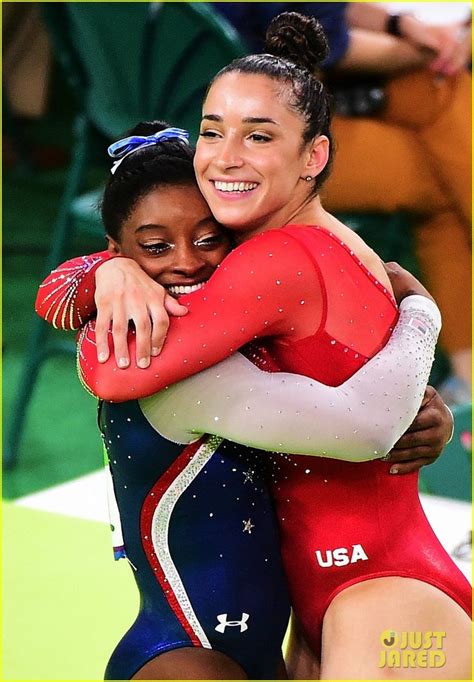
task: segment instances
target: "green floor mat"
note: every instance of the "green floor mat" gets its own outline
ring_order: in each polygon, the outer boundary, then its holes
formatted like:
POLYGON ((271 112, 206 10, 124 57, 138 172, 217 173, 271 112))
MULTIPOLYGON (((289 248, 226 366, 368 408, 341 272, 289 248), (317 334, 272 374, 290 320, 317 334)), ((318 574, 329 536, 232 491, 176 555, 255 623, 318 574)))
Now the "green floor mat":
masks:
POLYGON ((138 596, 130 567, 126 561, 114 562, 109 529, 105 524, 31 510, 9 503, 3 505, 3 615, 2 680, 102 680, 108 658, 116 644, 134 620, 138 607, 138 596))
MULTIPOLYGON (((3 208, 4 240, 3 283, 3 434, 9 432, 12 416, 11 410, 34 314, 34 302, 37 288, 44 274, 45 260, 65 176, 64 170, 58 169, 20 178, 9 172, 4 177, 3 208)), ((76 477, 101 467, 102 451, 95 418, 95 402, 81 387, 75 372, 75 358, 72 353, 68 356, 54 356, 42 367, 27 417, 27 422, 22 435, 18 465, 14 471, 5 471, 3 479, 3 495, 7 498, 16 498, 76 477)), ((85 253, 101 247, 101 240, 70 244, 75 253, 85 253)), ((56 333, 66 339, 66 334, 56 333)))
MULTIPOLYGON (((53 358, 42 368, 29 409, 22 440, 19 462, 13 471, 3 471, 3 494, 5 498, 17 498, 77 477, 102 467, 102 446, 96 422, 96 402, 81 386, 75 372, 75 359, 72 354, 53 358)), ((3 377, 4 429, 10 428, 11 405, 23 358, 20 353, 9 347, 5 354, 3 377)))

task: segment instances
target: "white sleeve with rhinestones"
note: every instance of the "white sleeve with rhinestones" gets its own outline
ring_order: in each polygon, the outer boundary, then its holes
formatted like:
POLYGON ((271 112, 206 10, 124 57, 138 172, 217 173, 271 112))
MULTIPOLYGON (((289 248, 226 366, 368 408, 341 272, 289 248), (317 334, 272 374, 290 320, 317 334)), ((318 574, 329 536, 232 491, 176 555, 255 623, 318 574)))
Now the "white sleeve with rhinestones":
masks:
POLYGON ((208 433, 217 434, 230 440, 266 450, 323 456, 352 461, 364 461, 384 456, 411 424, 421 404, 433 360, 435 346, 441 325, 440 313, 435 304, 424 296, 409 296, 401 303, 399 320, 386 347, 339 387, 329 387, 307 377, 286 373, 269 374, 258 369, 239 353, 200 373, 141 401, 140 405, 147 419, 156 430, 171 440, 182 443, 196 440, 197 434, 208 433))

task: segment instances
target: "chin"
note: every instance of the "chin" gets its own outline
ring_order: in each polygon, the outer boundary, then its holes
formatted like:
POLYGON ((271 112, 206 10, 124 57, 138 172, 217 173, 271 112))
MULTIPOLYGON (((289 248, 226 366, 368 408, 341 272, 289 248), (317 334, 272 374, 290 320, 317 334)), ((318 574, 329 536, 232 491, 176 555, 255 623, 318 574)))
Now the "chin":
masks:
POLYGON ((212 212, 216 220, 226 228, 232 231, 248 231, 252 229, 252 223, 247 216, 243 216, 239 211, 239 213, 218 207, 215 208, 215 210, 211 207, 212 212))

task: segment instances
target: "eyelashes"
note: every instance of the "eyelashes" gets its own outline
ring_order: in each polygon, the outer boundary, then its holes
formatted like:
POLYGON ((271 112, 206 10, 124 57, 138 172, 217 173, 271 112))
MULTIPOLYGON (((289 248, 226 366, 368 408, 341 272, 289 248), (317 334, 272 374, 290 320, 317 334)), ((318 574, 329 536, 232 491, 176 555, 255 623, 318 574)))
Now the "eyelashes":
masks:
MULTIPOLYGON (((270 135, 262 133, 255 133, 257 132, 249 134, 246 138, 258 143, 264 143, 272 141, 272 137, 270 135)), ((199 136, 203 138, 214 139, 223 138, 223 134, 216 131, 210 130, 206 130, 199 133, 199 136)))
POLYGON ((160 243, 148 244, 142 244, 141 247, 147 252, 153 254, 160 254, 164 253, 172 248, 174 248, 172 244, 169 244, 165 242, 158 242, 160 243))
POLYGON ((201 246, 206 247, 219 246, 223 241, 223 235, 214 235, 216 236, 207 237, 194 241, 195 246, 199 247, 201 246))
MULTIPOLYGON (((159 242, 155 243, 141 244, 141 248, 151 255, 161 255, 175 248, 175 244, 164 242, 159 242)), ((198 239, 193 242, 194 246, 198 248, 209 249, 215 248, 223 244, 224 236, 219 234, 198 239)))

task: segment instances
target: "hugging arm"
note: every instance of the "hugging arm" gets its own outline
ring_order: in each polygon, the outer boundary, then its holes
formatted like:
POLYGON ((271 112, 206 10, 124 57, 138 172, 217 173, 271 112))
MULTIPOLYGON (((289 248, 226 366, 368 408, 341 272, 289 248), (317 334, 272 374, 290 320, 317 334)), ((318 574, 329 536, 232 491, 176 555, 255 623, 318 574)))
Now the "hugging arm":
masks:
POLYGON ((286 373, 269 373, 261 371, 239 353, 196 375, 140 401, 141 409, 152 426, 168 439, 179 442, 190 442, 203 433, 212 433, 240 443, 266 450, 317 455, 352 461, 363 461, 384 456, 411 424, 421 404, 431 366, 440 325, 439 311, 433 302, 422 296, 410 296, 402 302, 399 320, 389 341, 382 351, 339 387, 327 386, 307 377, 286 373))
MULTIPOLYGON (((258 338, 293 336, 293 322, 297 317, 300 325, 305 321, 308 330, 317 330, 322 313, 322 300, 321 285, 314 263, 304 248, 292 237, 279 230, 264 233, 238 247, 227 256, 204 286, 194 293, 180 298, 180 302, 188 307, 189 313, 183 317, 171 319, 167 340, 160 355, 152 358, 149 368, 145 371, 132 362, 128 368, 118 370, 112 356, 106 363, 97 363, 96 337, 94 324, 90 323, 81 334, 79 359, 80 375, 85 386, 97 397, 117 402, 149 396, 166 387, 213 365, 229 356, 248 343, 258 338)), ((135 330, 131 330, 129 337, 130 356, 135 358, 135 330)), ((108 341, 112 345, 112 333, 108 341)))
MULTIPOLYGON (((48 276, 39 290, 37 300, 37 312, 49 322, 57 321, 56 325, 65 328, 76 327, 86 316, 95 312, 95 270, 103 263, 110 259, 108 251, 74 259, 60 266, 48 276)), ((391 453, 391 459, 400 473, 408 473, 419 466, 434 461, 449 438, 452 428, 452 418, 436 391, 428 386, 421 409, 409 429, 396 443, 391 453)), ((407 272, 392 264, 389 273, 398 298, 412 291, 420 291, 420 285, 412 286, 415 281, 407 272)), ((185 426, 186 432, 174 432, 174 424, 172 430, 175 438, 184 442, 189 439, 191 430, 214 431, 215 423, 210 425, 201 419, 213 411, 211 403, 207 412, 202 411, 195 422, 188 422, 185 426)), ((280 409, 276 404, 273 413, 278 415, 279 423, 288 418, 293 426, 295 412, 300 411, 295 405, 290 413, 288 399, 282 407, 284 411, 280 413, 280 409)), ((304 386, 312 383, 312 391, 319 384, 304 377, 291 377, 297 384, 296 397, 301 400, 304 395, 304 386)), ((283 439, 276 434, 274 442, 268 446, 277 449, 281 447, 278 443, 284 443, 282 449, 298 451, 297 444, 285 445, 283 439)), ((264 374, 264 380, 271 382, 273 400, 281 387, 274 376, 264 374)), ((314 394, 308 398, 310 404, 303 409, 311 409, 316 417, 316 404, 323 400, 323 396, 314 394)), ((264 436, 263 441, 257 440, 253 441, 257 447, 266 447, 266 432, 259 428, 257 434, 257 438, 264 436)), ((137 265, 129 259, 115 259, 110 267, 115 268, 119 260, 125 266, 137 265)), ((257 407, 268 402, 267 389, 263 386, 259 395, 263 396, 257 407)), ((365 453, 377 449, 373 442, 360 446, 365 453)), ((309 430, 304 436, 307 449, 318 441, 307 440, 312 437, 309 430)), ((254 367, 249 368, 246 364, 249 380, 253 381, 252 375, 257 371, 254 367)), ((370 371, 378 356, 365 366, 363 371, 370 371)), ((393 437, 387 434, 388 440, 380 444, 380 450, 386 450, 388 441, 393 437)), ((344 390, 344 385, 335 389, 323 386, 323 391, 344 390)), ((348 405, 345 417, 355 416, 348 409, 353 409, 353 405, 348 405)), ((189 384, 190 395, 199 382, 189 384)), ((205 385, 209 386, 209 378, 213 370, 209 370, 205 385)), ((128 295, 130 279, 126 279, 126 290, 128 295)), ((104 291, 116 290, 108 284, 104 291)), ((333 397, 328 396, 327 400, 336 404, 333 397)), ((249 409, 244 415, 248 424, 249 409)), ((331 409, 331 419, 335 408, 330 405, 331 409)), ((324 452, 324 447, 320 447, 319 453, 324 452)), ((338 456, 337 447, 333 455, 338 456)), ((199 375, 204 378, 206 372, 199 375)), ((319 425, 316 420, 313 426, 319 425)), ((132 390, 130 398, 134 398, 132 390)), ((286 388, 290 387, 287 380, 286 388)), ((145 370, 140 370, 141 376, 145 370)), ((239 363, 246 361, 242 358, 239 363)), ((256 415, 259 411, 251 412, 256 415)), ((289 428, 285 433, 293 430, 289 428)))

